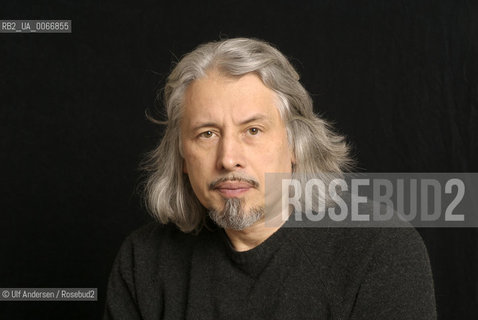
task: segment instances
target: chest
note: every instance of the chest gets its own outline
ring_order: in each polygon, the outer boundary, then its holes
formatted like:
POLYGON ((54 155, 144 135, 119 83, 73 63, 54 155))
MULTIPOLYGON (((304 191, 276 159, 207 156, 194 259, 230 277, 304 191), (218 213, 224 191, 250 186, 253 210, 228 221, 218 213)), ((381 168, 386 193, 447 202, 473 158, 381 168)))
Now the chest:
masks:
POLYGON ((184 269, 182 275, 176 273, 177 279, 163 288, 163 319, 317 319, 328 319, 330 314, 325 293, 315 272, 307 262, 299 255, 290 255, 278 253, 270 257, 265 261, 258 261, 257 267, 253 262, 245 265, 232 261, 225 256, 221 256, 214 253, 201 252, 192 256, 190 265, 184 269))

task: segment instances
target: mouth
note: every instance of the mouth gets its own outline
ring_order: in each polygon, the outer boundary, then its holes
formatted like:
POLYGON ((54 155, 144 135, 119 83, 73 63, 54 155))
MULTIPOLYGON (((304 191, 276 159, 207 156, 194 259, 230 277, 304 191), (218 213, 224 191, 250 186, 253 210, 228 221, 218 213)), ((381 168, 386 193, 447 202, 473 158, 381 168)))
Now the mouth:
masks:
POLYGON ((224 182, 217 184, 214 188, 214 190, 218 192, 222 197, 227 198, 232 198, 241 196, 248 192, 249 190, 253 188, 254 187, 250 184, 246 182, 240 181, 226 181, 228 182, 224 182))

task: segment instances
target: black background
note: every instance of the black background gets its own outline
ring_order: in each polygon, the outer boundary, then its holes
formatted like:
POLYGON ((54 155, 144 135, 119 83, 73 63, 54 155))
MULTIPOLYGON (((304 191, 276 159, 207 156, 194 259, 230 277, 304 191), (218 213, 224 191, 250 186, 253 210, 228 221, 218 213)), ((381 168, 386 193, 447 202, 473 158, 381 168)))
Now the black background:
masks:
MULTIPOLYGON (((173 62, 200 43, 221 38, 244 36, 264 39, 274 44, 288 56, 301 75, 303 83, 313 97, 317 112, 335 123, 338 131, 348 136, 361 170, 372 172, 476 172, 478 166, 477 39, 478 5, 471 1, 322 1, 306 2, 278 1, 268 4, 258 1, 199 2, 191 4, 156 1, 121 3, 114 1, 57 1, 30 3, 9 1, 0 5, 0 19, 70 19, 74 28, 72 34, 0 34, 0 142, 1 180, 0 231, 0 287, 96 287, 99 293, 99 302, 0 302, 0 319, 96 319, 102 312, 108 274, 118 247, 127 234, 150 219, 140 204, 136 189, 140 173, 137 168, 143 154, 155 146, 161 129, 145 120, 144 109, 156 107, 155 91, 162 87, 173 62)), ((476 229, 420 229, 428 248, 434 273, 439 319, 478 319, 478 233, 476 229)))

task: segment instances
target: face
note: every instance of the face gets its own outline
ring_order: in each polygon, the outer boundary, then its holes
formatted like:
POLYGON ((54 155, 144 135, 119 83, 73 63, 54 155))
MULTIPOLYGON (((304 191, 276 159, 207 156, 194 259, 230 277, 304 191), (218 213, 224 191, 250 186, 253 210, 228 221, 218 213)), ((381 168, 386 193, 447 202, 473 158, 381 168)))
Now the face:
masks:
POLYGON ((259 77, 252 73, 237 77, 226 77, 215 71, 211 71, 203 78, 193 81, 186 91, 184 111, 181 121, 181 139, 184 159, 183 170, 187 175, 197 197, 204 207, 227 216, 231 203, 240 203, 245 220, 252 215, 257 216, 245 225, 253 223, 258 217, 257 210, 264 207, 265 189, 265 172, 281 172, 290 173, 294 158, 287 139, 286 128, 277 108, 278 101, 274 92, 265 86, 259 77))

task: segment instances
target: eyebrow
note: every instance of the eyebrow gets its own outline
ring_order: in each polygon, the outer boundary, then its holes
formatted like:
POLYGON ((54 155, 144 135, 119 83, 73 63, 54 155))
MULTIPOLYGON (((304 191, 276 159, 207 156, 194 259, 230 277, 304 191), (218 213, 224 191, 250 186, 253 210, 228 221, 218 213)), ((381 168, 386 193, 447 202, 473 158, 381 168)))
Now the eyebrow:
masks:
POLYGON ((262 120, 260 121, 265 121, 269 122, 270 121, 269 117, 263 114, 256 114, 254 115, 253 115, 249 118, 246 119, 239 123, 239 125, 242 125, 257 121, 262 120))
MULTIPOLYGON (((262 114, 255 114, 250 117, 240 122, 239 125, 244 125, 252 122, 259 121, 263 121, 270 122, 270 118, 266 115, 262 114)), ((213 122, 205 122, 203 123, 199 122, 198 124, 193 127, 193 131, 196 131, 202 128, 209 127, 217 127, 217 123, 213 122)))

